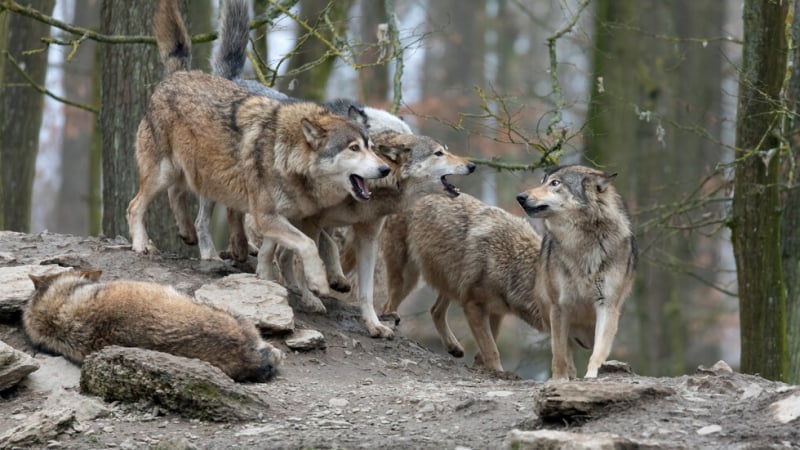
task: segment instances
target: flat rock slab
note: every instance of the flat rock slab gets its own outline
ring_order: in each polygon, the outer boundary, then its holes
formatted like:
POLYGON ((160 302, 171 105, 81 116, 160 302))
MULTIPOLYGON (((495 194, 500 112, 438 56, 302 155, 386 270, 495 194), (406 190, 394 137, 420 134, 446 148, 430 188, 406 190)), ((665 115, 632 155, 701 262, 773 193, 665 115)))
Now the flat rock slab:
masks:
POLYGON ((173 412, 185 417, 213 421, 255 420, 262 417, 268 406, 263 399, 243 385, 236 383, 216 367, 204 361, 176 356, 169 354, 145 349, 110 346, 89 355, 82 365, 80 384, 82 393, 99 396, 107 401, 120 401, 133 403, 146 400, 165 410, 173 412))
POLYGON ((4 342, 0 341, 0 392, 1 392, 17 384, 31 373, 35 371, 39 368, 39 364, 31 357, 26 354, 15 349, 4 342))
POLYGON ((308 351, 318 349, 324 349, 326 346, 326 342, 323 334, 317 330, 307 329, 297 329, 285 341, 286 345, 293 350, 308 351))
POLYGON ((560 421, 602 415, 606 413, 608 408, 620 403, 628 405, 639 400, 647 398, 651 399, 668 396, 674 394, 673 390, 664 386, 602 381, 548 381, 535 396, 534 412, 543 420, 548 421, 556 420, 560 421))
POLYGON ((0 291, 0 320, 6 320, 17 317, 21 314, 27 302, 34 291, 34 287, 32 282, 29 277, 29 274, 41 275, 61 272, 72 269, 55 265, 21 265, 23 266, 4 267, 0 268, 0 284, 3 288, 0 291))
POLYGON ((526 450, 608 450, 631 449, 682 449, 686 447, 673 444, 647 440, 635 440, 608 433, 580 433, 550 430, 524 431, 514 429, 507 436, 503 443, 503 449, 526 450))
POLYGON ((796 391, 784 399, 775 402, 770 405, 770 410, 774 419, 779 423, 786 424, 797 420, 800 415, 800 391, 796 391))
POLYGON ((225 308, 252 321, 258 328, 267 333, 285 333, 294 330, 294 313, 288 302, 288 291, 282 286, 274 282, 256 278, 254 274, 234 274, 222 278, 217 281, 201 286, 195 293, 195 297, 202 302, 225 308))
POLYGON ((27 448, 37 444, 43 444, 53 439, 58 435, 70 429, 75 421, 75 415, 74 410, 67 408, 62 409, 48 410, 44 410, 37 412, 26 418, 24 422, 19 425, 8 430, 0 436, 0 449, 27 448))
POLYGON ((80 374, 80 367, 63 357, 44 354, 38 354, 33 358, 40 368, 28 376, 25 382, 27 388, 35 392, 48 393, 54 390, 76 388, 79 386, 80 374))

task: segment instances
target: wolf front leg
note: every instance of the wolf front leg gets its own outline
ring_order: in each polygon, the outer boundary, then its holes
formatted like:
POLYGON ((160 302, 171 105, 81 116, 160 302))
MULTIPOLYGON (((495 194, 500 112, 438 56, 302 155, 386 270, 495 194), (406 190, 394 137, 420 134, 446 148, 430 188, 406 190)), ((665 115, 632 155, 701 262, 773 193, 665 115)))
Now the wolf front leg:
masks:
POLYGON ((610 353, 614 338, 617 331, 620 312, 618 308, 611 303, 606 301, 597 301, 595 305, 596 319, 594 345, 587 369, 586 378, 596 378, 600 367, 606 360, 610 353))
MULTIPOLYGON (((294 226, 284 217, 274 214, 256 213, 253 208, 256 228, 258 233, 266 239, 270 239, 280 245, 297 253, 301 259, 306 283, 309 289, 317 296, 328 296, 330 292, 323 263, 319 256, 315 241, 294 226)), ((263 261, 261 251, 259 251, 259 262, 263 261)), ((320 305, 324 311, 324 306, 320 305)), ((264 247, 262 244, 262 252, 264 247)))
POLYGON ((570 364, 567 360, 569 353, 568 347, 569 321, 568 307, 560 301, 553 304, 550 309, 551 344, 552 354, 552 379, 557 380, 569 380, 570 364))
POLYGON ((394 334, 392 329, 382 324, 378 318, 373 305, 374 281, 374 275, 376 262, 378 239, 383 223, 383 219, 373 222, 366 222, 353 225, 354 237, 354 244, 356 255, 356 262, 358 281, 358 297, 363 320, 370 335, 375 338, 393 338, 394 334))
POLYGON ((326 275, 329 281, 330 287, 338 292, 345 293, 349 292, 351 288, 350 284, 343 272, 341 264, 341 259, 338 247, 328 230, 322 229, 319 234, 319 239, 318 243, 319 253, 325 265, 326 271, 326 275))

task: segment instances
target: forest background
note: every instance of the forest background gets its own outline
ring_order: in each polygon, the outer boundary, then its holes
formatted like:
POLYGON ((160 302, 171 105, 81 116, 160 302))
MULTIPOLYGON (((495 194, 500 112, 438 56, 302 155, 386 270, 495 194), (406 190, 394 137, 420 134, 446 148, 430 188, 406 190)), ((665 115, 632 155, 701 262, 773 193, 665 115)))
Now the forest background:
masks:
MULTIPOLYGON (((482 165, 474 175, 456 180, 462 190, 519 215, 515 194, 540 182, 542 166, 583 162, 620 175, 614 181, 630 207, 639 241, 640 262, 636 285, 627 302, 612 357, 630 362, 637 374, 678 375, 721 359, 745 372, 800 383, 800 194, 796 182, 797 138, 795 120, 800 81, 797 46, 800 27, 793 1, 581 0, 254 0, 253 30, 247 75, 293 96, 315 100, 347 97, 399 113, 417 131, 446 143, 453 152, 469 156, 482 165)), ((128 2, 108 0, 0 0, 0 229, 85 235, 128 236, 124 210, 139 186, 133 152, 136 128, 161 70, 150 27, 155 0, 128 2)), ((549 339, 509 317, 499 342, 504 367, 526 377, 545 379, 549 365, 549 339)), ((208 71, 219 5, 217 0, 180 0, 193 40, 193 68, 208 71)), ((432 348, 441 348, 427 314, 434 296, 425 288, 401 306, 402 330, 432 348)), ((186 256, 198 256, 176 238, 174 220, 164 201, 147 218, 160 249, 186 256)), ((469 331, 453 307, 455 334, 475 352, 469 331)), ((217 211, 215 240, 224 248, 226 241, 223 213, 217 211)))

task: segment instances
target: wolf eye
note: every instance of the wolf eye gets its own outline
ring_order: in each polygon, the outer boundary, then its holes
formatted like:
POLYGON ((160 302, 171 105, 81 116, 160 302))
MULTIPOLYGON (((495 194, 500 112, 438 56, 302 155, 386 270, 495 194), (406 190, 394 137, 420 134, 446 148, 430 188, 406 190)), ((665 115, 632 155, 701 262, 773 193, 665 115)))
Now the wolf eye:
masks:
POLYGON ((440 150, 434 153, 434 155, 438 157, 443 156, 444 154, 444 152, 440 150))
POLYGON ((354 144, 349 147, 350 150, 356 152, 360 151, 360 147, 356 144, 354 144))
POLYGON ((555 187, 561 184, 561 182, 559 180, 555 179, 550 181, 549 185, 555 187))

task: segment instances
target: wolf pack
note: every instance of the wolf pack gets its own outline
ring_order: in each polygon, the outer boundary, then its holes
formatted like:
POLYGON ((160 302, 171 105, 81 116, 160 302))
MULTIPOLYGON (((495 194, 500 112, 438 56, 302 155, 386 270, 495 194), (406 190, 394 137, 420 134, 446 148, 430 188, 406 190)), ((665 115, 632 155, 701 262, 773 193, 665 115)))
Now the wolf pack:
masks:
MULTIPOLYGON (((479 351, 473 364, 498 372, 504 371, 496 343, 503 318, 510 313, 551 337, 553 380, 576 378, 573 344, 592 350, 585 377, 594 378, 609 355, 623 306, 634 280, 637 246, 627 210, 613 183, 616 174, 578 165, 548 168, 540 184, 515 197, 527 217, 542 219, 544 232, 538 233, 528 220, 461 192, 447 177, 471 174, 477 166, 432 138, 414 133, 404 121, 390 113, 345 98, 322 104, 292 97, 243 77, 249 33, 249 10, 245 0, 222 1, 219 36, 212 58, 212 74, 190 70, 191 43, 176 0, 160 0, 152 24, 165 72, 138 127, 135 152, 139 175, 139 190, 126 211, 133 251, 143 254, 158 253, 146 231, 144 216, 153 199, 166 190, 181 238, 189 245, 198 245, 201 259, 219 259, 210 232, 211 212, 217 202, 226 207, 230 239, 227 255, 243 262, 255 248, 257 277, 293 284, 302 292, 297 307, 312 313, 326 313, 321 297, 352 290, 347 272, 355 271, 355 293, 366 332, 373 338, 392 338, 395 330, 381 322, 373 303, 376 258, 385 258, 388 298, 380 314, 396 318, 399 305, 422 280, 438 293, 430 312, 436 329, 450 355, 463 358, 464 349, 446 321, 450 303, 460 304, 479 351), (343 255, 332 234, 344 226, 350 235, 343 255), (192 193, 199 197, 199 211, 193 223, 188 202, 192 193)), ((31 343, 80 363, 88 354, 110 345, 140 347, 208 361, 239 382, 266 382, 274 375, 285 355, 264 340, 253 324, 226 309, 205 305, 167 285, 129 280, 100 282, 100 270, 71 270, 54 275, 30 276, 35 289, 22 318, 31 343)))

